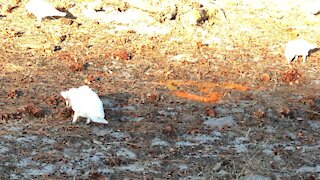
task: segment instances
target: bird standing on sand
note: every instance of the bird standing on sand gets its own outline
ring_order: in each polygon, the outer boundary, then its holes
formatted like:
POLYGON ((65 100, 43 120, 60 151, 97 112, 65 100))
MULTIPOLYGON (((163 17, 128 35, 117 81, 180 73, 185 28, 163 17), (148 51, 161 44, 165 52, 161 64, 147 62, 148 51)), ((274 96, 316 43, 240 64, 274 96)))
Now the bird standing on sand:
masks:
POLYGON ((75 123, 77 121, 78 117, 82 117, 87 118, 87 122, 85 123, 89 124, 90 122, 91 121, 99 123, 108 124, 108 121, 104 119, 105 114, 104 113, 103 104, 97 94, 93 91, 87 86, 82 86, 78 88, 72 88, 67 91, 61 92, 62 97, 66 100, 66 105, 71 107, 73 109, 74 113, 73 119, 72 123, 75 123))
POLYGON ((43 18, 53 16, 62 16, 60 17, 66 16, 66 14, 65 12, 61 12, 59 11, 53 6, 46 1, 44 0, 30 0, 25 6, 26 10, 31 13, 35 15, 37 18, 37 23, 40 24, 42 19, 43 18))
POLYGON ((288 63, 291 63, 292 60, 297 60, 298 56, 302 56, 303 60, 303 63, 305 63, 310 50, 317 49, 317 45, 315 44, 313 44, 303 39, 295 39, 297 40, 292 40, 287 43, 285 50, 285 57, 288 63))

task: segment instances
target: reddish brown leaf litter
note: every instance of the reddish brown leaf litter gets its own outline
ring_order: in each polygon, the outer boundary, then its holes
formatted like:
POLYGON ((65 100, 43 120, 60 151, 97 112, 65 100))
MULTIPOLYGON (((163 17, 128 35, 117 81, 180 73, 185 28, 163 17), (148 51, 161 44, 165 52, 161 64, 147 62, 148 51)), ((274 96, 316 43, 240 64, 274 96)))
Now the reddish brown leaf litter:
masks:
POLYGON ((214 117, 218 114, 216 112, 213 108, 207 107, 206 107, 205 112, 206 116, 214 117))
POLYGON ((297 133, 297 137, 300 139, 304 137, 304 132, 301 130, 300 129, 297 133))
POLYGON ((0 113, 0 120, 4 121, 5 122, 9 121, 7 120, 16 119, 21 119, 23 116, 22 112, 16 111, 18 112, 5 113, 1 112, 3 113, 0 113))
POLYGON ((261 77, 261 81, 265 83, 270 81, 271 79, 270 75, 266 73, 264 73, 261 77))
POLYGON ((33 104, 31 104, 24 106, 24 108, 25 112, 32 116, 36 117, 38 118, 43 116, 44 114, 43 110, 38 107, 37 106, 33 104))
POLYGON ((73 55, 69 54, 58 54, 58 59, 61 61, 65 61, 68 62, 66 61, 75 62, 75 59, 73 55))
MULTIPOLYGON (((30 111, 32 111, 36 113, 36 111, 31 109, 32 107, 32 105, 26 105, 28 106, 19 107, 21 108, 13 109, 14 110, 3 112, 5 111, 0 111, 0 120, 8 121, 9 120, 20 119, 22 118, 27 114, 33 113, 30 111)), ((41 116, 36 116, 39 117, 41 116)))
POLYGON ((297 69, 293 69, 291 70, 290 70, 286 72, 285 72, 280 76, 280 80, 285 83, 290 84, 295 83, 299 83, 300 77, 301 79, 301 74, 299 73, 297 69))
POLYGON ((259 119, 265 116, 265 112, 262 110, 260 109, 253 112, 253 117, 257 119, 259 119))
POLYGON ((20 96, 21 96, 22 92, 18 90, 14 89, 15 90, 10 90, 7 95, 7 97, 12 99, 17 98, 20 96))
POLYGON ((159 95, 155 93, 148 93, 146 96, 146 101, 149 103, 157 103, 160 99, 159 95))
POLYGON ((203 42, 199 41, 195 44, 197 44, 197 50, 202 50, 202 49, 205 45, 204 46, 203 42))
POLYGON ((57 107, 64 101, 62 97, 57 95, 51 95, 51 96, 46 98, 45 101, 49 106, 55 108, 57 107))
POLYGON ((162 131, 163 131, 163 133, 168 135, 169 136, 174 136, 176 132, 175 128, 171 125, 168 125, 164 127, 162 131))
POLYGON ((89 85, 94 83, 95 79, 96 79, 93 74, 90 73, 86 76, 88 77, 84 80, 85 84, 89 85))
POLYGON ((112 57, 117 60, 123 60, 121 61, 126 60, 131 60, 133 56, 132 53, 129 52, 123 49, 121 50, 119 50, 112 53, 112 57))
POLYGON ((63 119, 67 119, 71 117, 73 113, 73 110, 71 108, 67 107, 63 108, 63 109, 59 111, 59 115, 57 115, 63 119))
POLYGON ((280 117, 287 117, 291 112, 290 108, 286 107, 281 107, 277 109, 278 114, 279 112, 280 117))
POLYGON ((69 66, 70 70, 73 72, 79 71, 83 71, 84 69, 84 65, 82 63, 76 62, 78 63, 74 63, 69 66))

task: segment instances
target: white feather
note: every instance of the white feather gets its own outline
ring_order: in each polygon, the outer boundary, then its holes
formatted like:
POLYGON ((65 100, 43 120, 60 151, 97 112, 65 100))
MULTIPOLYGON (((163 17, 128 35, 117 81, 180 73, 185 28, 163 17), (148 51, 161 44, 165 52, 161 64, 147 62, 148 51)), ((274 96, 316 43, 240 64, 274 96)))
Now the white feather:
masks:
POLYGON ((103 104, 97 94, 93 91, 87 86, 82 86, 78 88, 72 88, 67 91, 61 92, 61 94, 66 101, 66 105, 71 107, 73 109, 74 113, 73 121, 71 122, 75 123, 78 118, 78 117, 82 117, 87 118, 87 124, 89 124, 91 120, 92 121, 94 122, 108 124, 108 121, 104 119, 105 114, 104 113, 103 104))
POLYGON ((317 45, 315 44, 310 43, 305 40, 301 39, 296 39, 298 40, 293 40, 288 42, 286 46, 285 53, 285 57, 289 64, 294 58, 295 60, 299 57, 297 56, 302 56, 303 58, 303 62, 305 62, 309 53, 310 50, 318 48, 317 47, 317 45))
POLYGON ((40 23, 42 19, 42 18, 46 17, 55 16, 66 16, 66 14, 65 12, 61 12, 59 11, 53 6, 46 1, 44 0, 30 0, 25 6, 26 10, 29 12, 33 14, 37 17, 37 22, 40 23))
POLYGON ((306 12, 311 14, 316 15, 320 12, 320 1, 318 0, 305 0, 301 2, 302 7, 305 12, 306 10, 306 12))

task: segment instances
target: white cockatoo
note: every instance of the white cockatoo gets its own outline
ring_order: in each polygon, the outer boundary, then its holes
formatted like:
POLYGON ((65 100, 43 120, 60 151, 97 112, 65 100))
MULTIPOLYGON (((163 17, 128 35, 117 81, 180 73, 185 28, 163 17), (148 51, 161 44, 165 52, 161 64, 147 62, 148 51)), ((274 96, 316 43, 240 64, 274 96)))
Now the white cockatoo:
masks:
POLYGON ((102 102, 96 93, 89 88, 89 87, 85 85, 78 88, 72 88, 67 91, 61 92, 62 97, 66 100, 66 105, 72 108, 74 112, 73 120, 72 123, 74 123, 77 121, 78 117, 82 117, 87 118, 86 124, 87 123, 88 125, 91 121, 99 123, 108 124, 108 121, 104 119, 105 114, 104 113, 103 103, 102 102))
POLYGON ((309 55, 309 51, 317 48, 317 44, 313 44, 303 39, 298 39, 296 40, 292 40, 287 43, 285 50, 285 57, 289 64, 293 59, 295 60, 299 57, 297 56, 302 56, 303 60, 303 63, 305 63, 308 55, 309 55))
POLYGON ((54 16, 63 16, 61 17, 68 15, 64 12, 61 12, 59 11, 52 5, 45 0, 31 0, 27 3, 26 3, 25 7, 27 11, 33 14, 37 17, 37 23, 40 24, 42 19, 42 18, 54 16))
POLYGON ((303 0, 305 1, 301 1, 300 3, 302 7, 302 10, 308 13, 315 15, 319 14, 320 10, 320 0, 303 0))

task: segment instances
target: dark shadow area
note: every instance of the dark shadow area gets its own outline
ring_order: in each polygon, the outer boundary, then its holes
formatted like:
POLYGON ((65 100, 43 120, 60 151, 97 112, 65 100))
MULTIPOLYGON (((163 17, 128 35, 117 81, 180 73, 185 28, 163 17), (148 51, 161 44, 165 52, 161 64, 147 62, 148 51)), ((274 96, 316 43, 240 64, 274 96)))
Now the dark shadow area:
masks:
POLYGON ((74 15, 64 8, 58 8, 56 9, 62 12, 65 12, 66 14, 66 16, 62 17, 64 16, 56 16, 46 17, 49 19, 57 19, 64 18, 74 20, 78 18, 74 16, 74 15))
POLYGON ((113 94, 108 94, 105 96, 100 97, 104 105, 105 117, 108 121, 108 119, 113 119, 110 121, 116 121, 120 122, 124 116, 128 116, 129 114, 124 111, 126 108, 124 107, 130 106, 128 102, 129 99, 132 98, 132 95, 127 93, 117 93, 113 94))
POLYGON ((74 16, 74 15, 64 8, 60 9, 57 10, 67 13, 66 14, 66 18, 70 19, 74 19, 78 18, 74 16))

